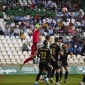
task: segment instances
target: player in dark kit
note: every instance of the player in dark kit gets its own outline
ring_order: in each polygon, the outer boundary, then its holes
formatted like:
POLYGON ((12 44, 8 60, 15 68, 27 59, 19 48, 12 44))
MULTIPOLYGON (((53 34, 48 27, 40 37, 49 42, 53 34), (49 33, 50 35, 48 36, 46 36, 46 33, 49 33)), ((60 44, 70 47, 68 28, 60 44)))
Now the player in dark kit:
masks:
MULTIPOLYGON (((82 50, 81 51, 81 55, 84 56, 85 56, 85 41, 84 39, 84 44, 82 50)), ((84 85, 85 81, 85 74, 82 80, 79 85, 84 85)))
POLYGON ((66 70, 64 81, 64 83, 67 83, 68 71, 68 64, 67 60, 68 58, 68 54, 72 55, 69 57, 72 57, 73 53, 68 50, 67 46, 68 45, 64 43, 62 47, 62 51, 61 49, 62 53, 62 55, 60 55, 60 60, 62 63, 61 67, 60 68, 60 82, 62 82, 62 70, 64 66, 65 72, 66 70))
MULTIPOLYGON (((53 58, 54 56, 55 62, 52 60, 51 59, 51 63, 53 67, 51 78, 51 81, 52 79, 55 71, 56 69, 56 84, 54 85, 60 85, 58 81, 59 81, 59 73, 60 63, 61 65, 60 60, 60 56, 59 55, 61 51, 60 50, 60 46, 58 44, 58 38, 56 37, 54 41, 56 42, 52 44, 51 43, 50 47, 53 58)), ((52 82, 52 83, 53 83, 54 82, 52 82)))
MULTIPOLYGON (((35 54, 35 55, 38 54, 40 58, 39 69, 39 73, 36 78, 36 83, 35 81, 34 85, 38 85, 38 81, 40 77, 40 76, 44 70, 44 69, 48 71, 48 73, 47 77, 49 78, 50 78, 51 72, 51 68, 49 62, 50 64, 51 53, 49 49, 50 48, 47 48, 48 43, 47 42, 46 40, 43 42, 44 46, 38 49, 38 50, 35 54)), ((49 85, 49 83, 47 79, 47 78, 45 80, 47 84, 48 85, 49 85)))

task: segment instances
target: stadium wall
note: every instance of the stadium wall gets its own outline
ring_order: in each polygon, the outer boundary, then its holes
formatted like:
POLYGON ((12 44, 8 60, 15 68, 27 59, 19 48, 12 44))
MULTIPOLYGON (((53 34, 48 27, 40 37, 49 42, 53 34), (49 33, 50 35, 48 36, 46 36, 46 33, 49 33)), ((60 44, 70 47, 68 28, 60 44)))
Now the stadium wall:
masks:
MULTIPOLYGON (((0 75, 26 75, 33 74, 37 74, 39 70, 37 66, 37 70, 35 71, 33 67, 34 66, 28 66, 30 67, 27 66, 23 67, 21 71, 19 68, 19 66, 1 66, 0 69, 0 75)), ((69 74, 84 74, 85 72, 85 66, 69 66, 69 74)), ((65 70, 63 70, 63 75, 65 72, 65 70)))

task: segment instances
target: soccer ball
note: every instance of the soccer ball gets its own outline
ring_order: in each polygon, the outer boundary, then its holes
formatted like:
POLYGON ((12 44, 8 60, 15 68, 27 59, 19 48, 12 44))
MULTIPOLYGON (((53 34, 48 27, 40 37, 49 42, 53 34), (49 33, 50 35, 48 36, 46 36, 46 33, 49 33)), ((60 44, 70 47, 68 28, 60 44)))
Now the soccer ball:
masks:
POLYGON ((65 7, 63 7, 62 10, 62 12, 67 12, 69 10, 65 7))

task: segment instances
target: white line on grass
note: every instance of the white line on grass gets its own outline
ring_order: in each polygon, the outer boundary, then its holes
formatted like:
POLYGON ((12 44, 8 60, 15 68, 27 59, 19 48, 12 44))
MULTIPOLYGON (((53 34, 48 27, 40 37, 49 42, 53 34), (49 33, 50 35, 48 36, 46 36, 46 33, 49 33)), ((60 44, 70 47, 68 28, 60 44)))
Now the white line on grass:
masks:
POLYGON ((77 80, 81 80, 83 79, 75 78, 68 78, 71 79, 77 80))

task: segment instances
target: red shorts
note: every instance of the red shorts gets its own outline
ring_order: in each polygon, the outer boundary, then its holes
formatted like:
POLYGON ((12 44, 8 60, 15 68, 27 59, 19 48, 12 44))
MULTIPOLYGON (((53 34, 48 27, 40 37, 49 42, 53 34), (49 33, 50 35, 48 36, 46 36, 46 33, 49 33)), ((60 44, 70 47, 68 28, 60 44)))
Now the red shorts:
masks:
POLYGON ((37 43, 35 46, 34 43, 31 47, 31 55, 35 55, 34 54, 37 49, 37 43))

